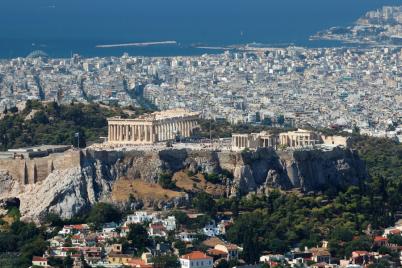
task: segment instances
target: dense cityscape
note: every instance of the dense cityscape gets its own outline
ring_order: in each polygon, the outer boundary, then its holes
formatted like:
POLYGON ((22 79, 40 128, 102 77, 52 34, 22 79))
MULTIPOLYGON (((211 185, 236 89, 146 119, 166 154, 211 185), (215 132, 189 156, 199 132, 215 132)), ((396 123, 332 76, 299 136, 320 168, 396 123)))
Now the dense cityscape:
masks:
MULTIPOLYGON (((49 56, 46 52, 47 45, 33 43, 28 47, 37 49, 25 57, 0 58, 0 268, 11 268, 287 268, 396 268, 402 266, 402 6, 383 6, 362 16, 351 26, 333 27, 311 36, 310 41, 324 40, 342 42, 338 46, 304 47, 294 45, 272 46, 256 42, 214 46, 193 43, 190 47, 212 53, 181 56, 145 56, 128 54, 87 57, 74 52, 67 58, 49 56)), ((181 41, 157 41, 135 42, 105 38, 94 47, 101 50, 183 48, 181 41)), ((57 24, 52 16, 64 8, 70 19, 69 7, 57 3, 32 11, 33 17, 57 24)), ((87 14, 89 19, 108 19, 100 14, 87 14)), ((100 0, 91 10, 99 11, 103 8, 100 0)), ((120 11, 119 16, 124 17, 121 6, 107 3, 120 11)), ((241 6, 233 0, 233 10, 241 11, 241 6)), ((127 10, 141 7, 125 3, 127 10)), ((101 28, 115 27, 109 20, 101 28)), ((82 27, 93 30, 83 19, 82 27)), ((240 29, 240 39, 249 33, 240 29)), ((202 9, 191 4, 185 8, 202 9)), ((212 12, 201 17, 213 18, 212 12)), ((286 7, 290 17, 293 11, 286 7)))
POLYGON ((370 135, 395 137, 399 133, 394 131, 400 122, 402 102, 402 50, 398 48, 373 48, 369 49, 347 48, 334 48, 310 49, 292 47, 284 48, 237 52, 227 52, 217 55, 204 55, 200 57, 182 57, 160 58, 132 57, 126 55, 120 58, 82 58, 75 56, 70 59, 47 59, 39 52, 30 57, 1 61, 0 68, 1 107, 9 107, 29 99, 55 100, 61 103, 68 103, 74 100, 84 102, 92 101, 106 103, 116 103, 122 106, 140 106, 138 99, 149 102, 160 109, 183 108, 202 112, 203 117, 217 119, 223 118, 234 124, 264 122, 274 125, 278 116, 283 116, 289 124, 300 126, 327 127, 336 126, 351 129, 355 126, 360 128, 362 132, 370 135))
POLYGON ((381 9, 367 12, 365 15, 356 21, 355 25, 346 27, 333 27, 327 30, 320 32, 313 36, 310 38, 312 39, 336 40, 351 43, 396 46, 401 45, 402 41, 402 8, 397 6, 385 6, 381 9))

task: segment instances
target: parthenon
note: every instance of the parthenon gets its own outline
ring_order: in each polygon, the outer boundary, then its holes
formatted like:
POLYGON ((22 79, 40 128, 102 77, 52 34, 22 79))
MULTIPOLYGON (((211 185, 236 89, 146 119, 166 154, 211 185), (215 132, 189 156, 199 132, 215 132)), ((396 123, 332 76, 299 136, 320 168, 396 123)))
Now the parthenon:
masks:
POLYGON ((190 112, 183 109, 174 109, 143 115, 134 119, 124 119, 119 117, 109 118, 108 121, 108 142, 111 144, 125 144, 129 145, 142 144, 153 144, 159 142, 172 140, 179 136, 183 138, 186 138, 191 136, 195 128, 198 128, 199 113, 195 112, 190 112))

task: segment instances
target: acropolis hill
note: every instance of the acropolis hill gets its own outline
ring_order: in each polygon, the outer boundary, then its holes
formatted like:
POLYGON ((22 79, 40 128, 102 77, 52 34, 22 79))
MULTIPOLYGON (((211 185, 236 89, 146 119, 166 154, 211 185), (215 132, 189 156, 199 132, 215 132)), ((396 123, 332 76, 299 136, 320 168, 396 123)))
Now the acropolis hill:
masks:
POLYGON ((146 114, 133 119, 108 118, 108 138, 105 142, 92 145, 84 149, 77 149, 70 146, 37 146, 10 150, 0 154, 0 201, 19 200, 23 218, 37 221, 46 213, 50 211, 68 218, 100 201, 122 204, 129 202, 130 196, 146 207, 157 207, 161 209, 175 207, 185 207, 189 205, 189 199, 195 192, 205 191, 213 195, 226 197, 254 193, 264 193, 273 188, 284 190, 298 190, 302 192, 319 191, 328 186, 341 187, 357 184, 366 177, 365 167, 356 152, 348 148, 346 138, 321 135, 312 131, 302 130, 291 131, 273 135, 265 132, 245 134, 233 134, 233 139, 221 139, 203 142, 193 139, 192 134, 198 126, 198 113, 193 113, 182 110, 176 110, 146 114), (177 187, 175 190, 164 189, 157 183, 162 174, 170 174, 177 187), (217 182, 207 182, 204 174, 227 174, 217 182))
POLYGON ((156 207, 163 208, 188 205, 187 196, 197 191, 209 191, 216 196, 227 196, 242 195, 252 192, 264 192, 271 188, 278 188, 284 190, 299 189, 303 192, 317 191, 329 185, 342 186, 357 184, 366 177, 364 164, 356 153, 348 149, 338 148, 326 151, 316 149, 295 151, 278 151, 268 148, 261 148, 255 151, 245 152, 193 149, 166 148, 159 150, 96 150, 88 148, 83 150, 70 149, 64 152, 36 158, 16 159, 13 165, 11 160, 0 162, 0 200, 7 200, 15 198, 20 199, 20 208, 23 218, 37 220, 48 210, 68 219, 97 202, 103 201, 123 204, 128 201, 130 195, 147 207, 156 207), (166 173, 173 174, 178 190, 163 190, 157 183, 159 176, 166 173), (225 170, 233 174, 233 178, 226 178, 216 184, 203 182, 201 173, 218 174, 225 170), (35 167, 28 169, 28 181, 20 173, 26 167, 35 167), (144 188, 153 189, 150 194, 143 194, 144 188), (193 175, 189 176, 189 170, 193 175))

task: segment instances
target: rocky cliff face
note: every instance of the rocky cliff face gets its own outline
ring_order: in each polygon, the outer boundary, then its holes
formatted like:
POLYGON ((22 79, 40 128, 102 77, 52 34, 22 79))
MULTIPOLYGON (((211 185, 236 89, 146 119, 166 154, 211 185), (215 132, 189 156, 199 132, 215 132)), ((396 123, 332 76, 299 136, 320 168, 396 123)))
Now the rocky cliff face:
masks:
MULTIPOLYGON (((304 192, 324 190, 328 186, 342 187, 353 184, 357 184, 366 177, 365 166, 356 153, 350 150, 342 149, 335 149, 331 151, 312 150, 308 151, 283 151, 279 152, 269 149, 262 149, 255 152, 222 152, 166 149, 161 151, 96 151, 88 149, 81 151, 79 165, 62 170, 55 170, 43 181, 30 185, 20 185, 20 178, 14 178, 8 174, 5 166, 0 168, 0 199, 19 198, 21 213, 25 219, 37 220, 49 211, 60 215, 64 218, 68 218, 88 208, 95 203, 100 201, 113 202, 111 195, 114 183, 121 178, 132 180, 141 180, 148 183, 157 183, 158 176, 162 173, 167 172, 173 173, 183 170, 189 170, 193 172, 220 173, 223 169, 233 174, 233 179, 226 181, 228 190, 221 195, 242 195, 252 192, 265 192, 270 188, 279 188, 285 190, 297 188, 304 192)), ((174 204, 183 204, 183 202, 178 202, 176 197, 174 204)))

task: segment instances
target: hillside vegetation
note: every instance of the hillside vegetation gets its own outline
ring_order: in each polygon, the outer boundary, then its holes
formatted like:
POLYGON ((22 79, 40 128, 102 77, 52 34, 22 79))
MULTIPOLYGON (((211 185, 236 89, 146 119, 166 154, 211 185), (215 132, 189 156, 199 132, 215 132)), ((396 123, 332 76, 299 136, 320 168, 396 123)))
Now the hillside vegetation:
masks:
MULTIPOLYGON (((97 104, 91 104, 73 103, 65 105, 60 105, 55 102, 45 103, 34 101, 27 101, 25 108, 21 112, 16 108, 6 110, 3 117, 0 121, 0 141, 2 150, 6 150, 10 148, 16 148, 35 145, 48 144, 72 144, 77 145, 78 140, 75 136, 75 133, 80 133, 80 147, 84 147, 88 144, 99 141, 100 137, 107 136, 107 118, 113 116, 130 117, 122 108, 104 106, 97 104)), ((146 112, 142 109, 131 109, 133 117, 146 112)))
POLYGON ((353 147, 366 162, 370 178, 363 184, 358 187, 352 186, 345 191, 337 193, 329 191, 325 193, 306 196, 302 196, 294 194, 286 194, 274 191, 268 196, 252 196, 239 199, 225 200, 220 205, 236 214, 241 212, 236 219, 233 227, 228 231, 228 237, 232 242, 241 243, 244 247, 244 256, 250 261, 256 261, 261 251, 269 251, 279 253, 285 252, 294 246, 314 246, 319 245, 321 240, 328 240, 331 252, 338 257, 350 256, 353 250, 371 250, 372 237, 363 231, 371 229, 375 230, 391 226, 402 216, 402 145, 387 139, 372 138, 360 136, 356 138, 353 147))

